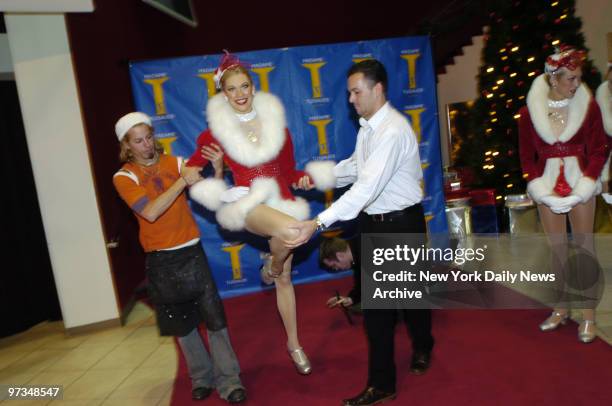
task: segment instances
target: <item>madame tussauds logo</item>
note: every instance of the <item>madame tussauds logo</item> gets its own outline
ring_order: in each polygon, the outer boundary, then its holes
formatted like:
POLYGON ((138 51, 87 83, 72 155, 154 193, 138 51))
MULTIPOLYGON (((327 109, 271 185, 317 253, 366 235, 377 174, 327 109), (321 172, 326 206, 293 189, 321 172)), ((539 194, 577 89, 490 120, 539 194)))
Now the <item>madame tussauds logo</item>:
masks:
POLYGON ((310 74, 312 94, 312 98, 319 99, 323 97, 323 93, 321 83, 320 69, 327 63, 321 58, 309 58, 303 60, 302 66, 308 70, 310 74))
POLYGON ((230 257, 230 261, 232 272, 232 281, 239 281, 243 280, 243 275, 241 267, 240 255, 240 251, 244 248, 245 244, 243 243, 233 243, 235 244, 230 244, 223 247, 222 250, 228 253, 230 257))

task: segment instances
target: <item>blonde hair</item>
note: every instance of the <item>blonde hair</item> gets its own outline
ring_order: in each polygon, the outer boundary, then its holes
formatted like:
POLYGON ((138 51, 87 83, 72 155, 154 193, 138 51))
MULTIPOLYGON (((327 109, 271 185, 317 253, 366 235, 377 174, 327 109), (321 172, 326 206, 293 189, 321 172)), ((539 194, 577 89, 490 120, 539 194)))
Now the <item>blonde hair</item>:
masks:
MULTIPOLYGON (((133 158, 133 155, 131 151, 129 146, 130 132, 128 131, 120 143, 120 147, 119 158, 120 162, 123 163, 132 162, 133 158)), ((163 154, 164 150, 162 144, 155 138, 155 149, 158 154, 163 154)), ((153 134, 153 127, 147 125, 148 124, 141 123, 140 125, 146 125, 151 131, 153 134)))
POLYGON ((224 87, 227 79, 227 78, 233 75, 242 73, 246 75, 251 85, 254 83, 251 75, 248 69, 247 69, 241 65, 236 65, 229 68, 225 71, 224 72, 220 80, 220 87, 222 91, 224 87))

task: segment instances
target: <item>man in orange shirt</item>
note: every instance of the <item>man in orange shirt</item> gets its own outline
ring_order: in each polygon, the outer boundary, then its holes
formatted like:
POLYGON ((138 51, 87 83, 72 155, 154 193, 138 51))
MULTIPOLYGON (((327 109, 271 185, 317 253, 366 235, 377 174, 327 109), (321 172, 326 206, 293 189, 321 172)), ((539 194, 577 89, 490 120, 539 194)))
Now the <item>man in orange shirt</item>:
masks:
POLYGON ((181 158, 165 155, 161 146, 155 139, 150 118, 145 113, 133 112, 124 116, 116 122, 115 130, 120 143, 120 158, 124 165, 113 177, 115 187, 121 197, 133 211, 139 223, 139 238, 146 255, 146 267, 149 297, 154 305, 160 334, 164 336, 176 336, 186 359, 192 383, 192 399, 199 400, 207 398, 216 387, 220 397, 231 403, 238 403, 246 400, 246 392, 239 378, 240 368, 229 339, 224 309, 199 240, 200 234, 184 193, 185 188, 200 180, 199 168, 186 167, 181 158), (207 328, 212 360, 206 350, 198 331, 198 325, 203 321, 207 328))

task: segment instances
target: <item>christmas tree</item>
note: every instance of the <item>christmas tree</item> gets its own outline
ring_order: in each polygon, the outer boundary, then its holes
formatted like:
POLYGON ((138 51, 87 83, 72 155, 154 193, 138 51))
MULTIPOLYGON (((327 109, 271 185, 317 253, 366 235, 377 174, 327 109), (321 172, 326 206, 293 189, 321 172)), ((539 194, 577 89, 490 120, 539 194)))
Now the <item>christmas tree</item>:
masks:
MULTIPOLYGON (((581 20, 575 16, 575 0, 548 1, 518 0, 512 1, 496 0, 491 2, 489 30, 485 37, 485 45, 482 56, 482 63, 478 77, 480 97, 473 103, 469 113, 460 115, 456 120, 467 117, 467 128, 459 147, 453 150, 453 162, 455 166, 472 168, 476 181, 472 188, 495 188, 497 203, 501 203, 504 195, 525 193, 526 185, 522 175, 518 153, 518 110, 526 104, 526 97, 533 80, 543 72, 546 57, 553 53, 555 46, 566 44, 586 51, 584 36, 580 33, 581 20)), ((583 66, 583 82, 593 90, 601 82, 601 76, 589 58, 583 66)))

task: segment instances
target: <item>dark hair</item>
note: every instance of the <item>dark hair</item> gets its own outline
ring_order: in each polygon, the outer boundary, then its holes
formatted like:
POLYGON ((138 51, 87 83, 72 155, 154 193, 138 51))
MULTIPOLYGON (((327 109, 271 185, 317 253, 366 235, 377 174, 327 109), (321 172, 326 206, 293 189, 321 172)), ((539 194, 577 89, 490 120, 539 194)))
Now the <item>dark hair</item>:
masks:
POLYGON ((336 237, 330 238, 323 238, 320 244, 319 249, 319 261, 322 266, 326 267, 324 260, 338 260, 337 253, 346 251, 349 246, 346 240, 336 237))
POLYGON ((354 74, 361 73, 365 76, 364 77, 373 83, 372 86, 378 83, 381 83, 383 90, 386 96, 388 82, 386 69, 382 63, 377 60, 373 59, 367 59, 351 66, 347 74, 347 78, 354 74))

